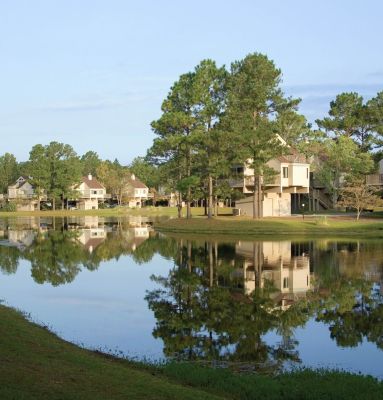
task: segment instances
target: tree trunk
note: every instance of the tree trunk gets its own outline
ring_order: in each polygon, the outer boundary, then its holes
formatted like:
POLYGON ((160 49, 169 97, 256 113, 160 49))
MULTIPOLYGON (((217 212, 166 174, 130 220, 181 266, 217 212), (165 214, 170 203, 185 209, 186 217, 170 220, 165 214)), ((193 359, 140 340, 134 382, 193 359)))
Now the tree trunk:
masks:
POLYGON ((177 206, 178 218, 182 218, 182 197, 181 193, 179 193, 179 197, 177 206))
POLYGON ((258 203, 258 218, 261 218, 263 215, 262 198, 262 191, 261 180, 259 176, 258 177, 257 183, 258 187, 257 189, 258 203))
POLYGON ((191 188, 189 187, 187 191, 187 219, 190 219, 192 217, 191 212, 191 206, 190 202, 191 194, 191 188))
POLYGON ((218 216, 218 197, 216 196, 214 196, 214 214, 217 218, 218 216))
POLYGON ((209 255, 209 287, 212 287, 213 285, 214 263, 213 265, 213 247, 212 242, 210 242, 208 243, 209 255))
POLYGON ((212 211, 213 201, 213 180, 211 175, 209 173, 208 182, 208 218, 212 218, 213 210, 212 211))
POLYGON ((37 203, 37 208, 39 212, 41 208, 41 201, 40 192, 41 194, 40 188, 38 188, 38 192, 37 203))
POLYGON ((187 241, 187 260, 188 270, 190 274, 192 271, 192 246, 191 241, 187 241))
POLYGON ((55 197, 53 197, 52 200, 52 206, 54 212, 56 210, 56 206, 55 197))
POLYGON ((258 179, 255 175, 254 178, 254 183, 253 200, 253 219, 257 219, 259 217, 258 214, 258 207, 257 203, 258 197, 257 192, 258 186, 257 181, 258 179))

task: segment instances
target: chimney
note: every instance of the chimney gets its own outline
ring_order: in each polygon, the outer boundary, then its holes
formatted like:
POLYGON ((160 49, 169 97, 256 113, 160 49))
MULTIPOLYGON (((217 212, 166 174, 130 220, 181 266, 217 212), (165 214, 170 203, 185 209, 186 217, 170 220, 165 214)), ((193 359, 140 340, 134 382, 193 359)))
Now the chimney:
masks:
POLYGON ((134 180, 135 180, 135 174, 131 174, 131 179, 134 180))
POLYGON ((92 175, 90 172, 88 175, 88 180, 92 181, 90 180, 92 180, 92 175))

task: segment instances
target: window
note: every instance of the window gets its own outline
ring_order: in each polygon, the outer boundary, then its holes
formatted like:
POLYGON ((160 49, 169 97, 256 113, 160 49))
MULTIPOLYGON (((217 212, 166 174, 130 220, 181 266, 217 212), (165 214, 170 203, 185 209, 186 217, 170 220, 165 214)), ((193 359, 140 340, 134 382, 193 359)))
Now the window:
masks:
POLYGON ((97 195, 98 191, 97 193, 97 190, 93 190, 92 193, 92 194, 97 195))
POLYGON ((283 178, 288 178, 288 167, 283 167, 282 170, 283 174, 283 178))
POLYGON ((310 169, 306 168, 306 177, 308 180, 309 176, 309 170, 310 169))
POLYGON ((289 287, 289 279, 290 278, 286 277, 284 278, 283 279, 283 288, 285 289, 289 287))

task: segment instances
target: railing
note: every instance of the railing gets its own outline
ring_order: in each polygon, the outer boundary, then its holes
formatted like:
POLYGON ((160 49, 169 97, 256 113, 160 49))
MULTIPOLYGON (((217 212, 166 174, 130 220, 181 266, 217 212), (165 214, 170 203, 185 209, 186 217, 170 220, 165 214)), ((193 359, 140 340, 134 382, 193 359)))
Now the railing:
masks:
POLYGON ((330 197, 322 192, 322 191, 317 189, 313 189, 313 195, 315 199, 319 201, 320 204, 326 209, 330 209, 334 206, 332 201, 330 197))
POLYGON ((8 199, 31 199, 36 198, 36 195, 32 194, 19 193, 15 195, 8 196, 8 199))
POLYGON ((90 199, 91 198, 98 198, 102 199, 105 198, 105 194, 103 190, 100 194, 100 189, 96 190, 98 189, 90 190, 92 189, 88 189, 86 190, 79 190, 79 197, 82 198, 90 199), (93 193, 95 191, 98 193, 93 193))
POLYGON ((230 179, 229 181, 229 185, 232 187, 243 187, 245 183, 245 182, 244 178, 240 178, 242 179, 230 179))
POLYGON ((366 183, 369 185, 383 185, 383 174, 373 174, 367 176, 366 183))

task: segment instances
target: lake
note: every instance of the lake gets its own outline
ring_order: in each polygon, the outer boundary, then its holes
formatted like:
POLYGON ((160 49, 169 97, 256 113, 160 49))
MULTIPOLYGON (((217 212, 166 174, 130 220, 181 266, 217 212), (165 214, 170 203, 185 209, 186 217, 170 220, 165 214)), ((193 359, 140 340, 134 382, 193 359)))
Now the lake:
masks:
POLYGON ((154 231, 151 219, 140 217, 119 219, 95 217, 69 218, 32 218, 0 219, 0 299, 7 305, 18 308, 29 315, 30 319, 48 327, 62 338, 83 346, 137 359, 155 360, 172 359, 199 361, 240 370, 270 373, 301 366, 338 368, 383 378, 383 240, 302 239, 296 240, 253 240, 246 238, 168 236, 154 231))

